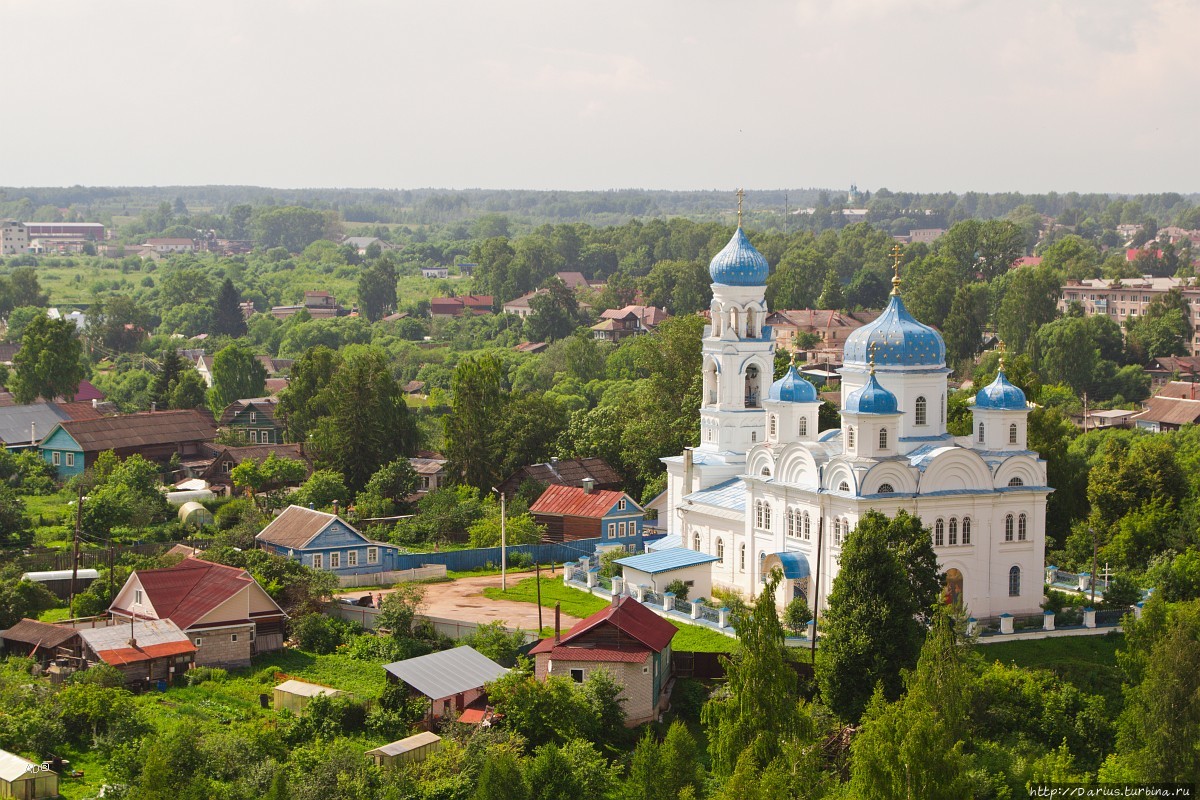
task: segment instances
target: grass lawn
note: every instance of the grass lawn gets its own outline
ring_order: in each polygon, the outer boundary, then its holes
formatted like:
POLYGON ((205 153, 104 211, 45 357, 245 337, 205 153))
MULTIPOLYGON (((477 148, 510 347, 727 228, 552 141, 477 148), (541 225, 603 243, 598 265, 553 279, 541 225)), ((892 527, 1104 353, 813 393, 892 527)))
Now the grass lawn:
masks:
POLYGON ((41 613, 38 618, 41 622, 53 623, 70 618, 70 608, 65 607, 50 609, 41 613))
POLYGON ((977 649, 987 661, 999 661, 1025 668, 1049 670, 1081 690, 1105 696, 1110 708, 1114 713, 1122 706, 1121 685, 1122 676, 1116 660, 1116 651, 1124 645, 1124 636, 1120 633, 1110 633, 1105 635, 1062 637, 1025 641, 1017 641, 980 645, 977 649))
MULTIPOLYGON (((580 590, 564 586, 560 580, 542 580, 542 606, 552 608, 555 602, 560 602, 563 613, 579 618, 584 618, 605 608, 609 603, 604 599, 580 590)), ((737 640, 704 627, 668 620, 679 629, 672 642, 672 648, 677 651, 712 652, 732 652, 737 640)), ((483 595, 491 599, 502 599, 520 602, 536 603, 536 578, 524 578, 504 593, 497 587, 484 588, 483 595)), ((551 635, 553 630, 543 630, 543 635, 551 635)))

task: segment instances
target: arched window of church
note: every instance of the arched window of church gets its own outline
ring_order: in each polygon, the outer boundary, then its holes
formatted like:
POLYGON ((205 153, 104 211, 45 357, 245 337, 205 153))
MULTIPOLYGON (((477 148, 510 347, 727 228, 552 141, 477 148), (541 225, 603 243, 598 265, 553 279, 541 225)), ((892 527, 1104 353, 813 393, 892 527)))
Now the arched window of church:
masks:
POLYGON ((1020 596, 1021 572, 1020 567, 1015 565, 1009 569, 1009 597, 1015 597, 1020 596))
POLYGON ((752 430, 751 435, 751 442, 756 444, 757 440, 757 432, 752 430))
POLYGON ((795 537, 795 519, 793 510, 789 508, 785 512, 785 533, 787 537, 795 537))
POLYGON ((777 416, 773 414, 770 416, 769 427, 769 432, 772 437, 775 437, 777 434, 777 416))
POLYGON ((759 407, 759 368, 755 365, 751 364, 746 369, 744 400, 744 404, 746 408, 755 408, 759 407))
POLYGON ((739 336, 738 311, 736 308, 731 308, 729 314, 729 327, 734 336, 739 336))
POLYGON ((724 553, 725 549, 723 539, 718 538, 716 542, 716 552, 717 558, 719 563, 724 564, 724 553))
POLYGON ((1027 516, 1025 513, 1021 513, 1018 518, 1018 526, 1017 537, 1019 541, 1025 541, 1027 538, 1027 516))
POLYGON ((882 450, 886 450, 888 446, 888 433, 886 428, 881 428, 879 432, 879 448, 882 450))
POLYGON ((962 545, 971 545, 971 519, 968 517, 964 517, 962 521, 962 545))
POLYGON ((806 510, 803 514, 803 538, 807 540, 811 538, 811 529, 810 527, 811 521, 809 513, 806 510))
POLYGON ((838 487, 838 491, 845 492, 850 492, 850 487, 847 481, 841 481, 838 487))
POLYGON ((927 424, 927 402, 925 396, 918 396, 915 402, 915 424, 919 426, 923 426, 927 424))
POLYGON ((1013 477, 1008 483, 1008 487, 1018 487, 1023 486, 1023 480, 1019 477, 1013 477))
POLYGON ((939 518, 935 521, 934 534, 934 545, 939 547, 944 545, 945 525, 943 519, 939 518))
POLYGON ((1012 542, 1014 537, 1013 535, 1014 519, 1012 513, 1005 516, 1005 541, 1012 542))
POLYGON ((985 438, 985 430, 984 423, 980 422, 978 428, 977 439, 978 443, 983 443, 985 438))
POLYGON ((948 528, 948 544, 952 546, 957 545, 958 541, 958 519, 953 517, 949 519, 948 528))
POLYGON ((717 404, 718 380, 718 376, 715 361, 709 360, 706 365, 704 371, 704 388, 706 399, 706 404, 713 405, 717 404))
POLYGON ((764 529, 771 529, 771 507, 769 503, 764 503, 764 521, 763 525, 764 529))
POLYGON ((1009 443, 1014 445, 1018 443, 1018 429, 1016 423, 1011 423, 1009 427, 1009 443))
POLYGON ((855 445, 855 428, 852 426, 848 428, 847 434, 848 448, 854 449, 855 445))
POLYGON ((747 325, 747 338, 757 338, 755 330, 756 328, 756 317, 753 309, 747 309, 746 315, 747 325))
POLYGON ((695 532, 693 539, 693 549, 697 552, 701 550, 701 537, 699 532, 695 532))
POLYGON ((878 491, 879 494, 893 494, 895 490, 891 484, 887 483, 884 483, 879 486, 878 491))
POLYGON ((755 517, 756 527, 761 528, 763 523, 763 503, 760 501, 755 501, 755 517))
POLYGON ((741 543, 739 550, 739 570, 743 572, 745 571, 746 553, 746 545, 741 543))
POLYGON ((802 416, 799 420, 798 427, 798 432, 801 437, 807 436, 807 418, 802 416))
POLYGON ((770 477, 771 473, 770 474, 770 469, 767 465, 761 468, 761 476, 766 477, 770 477))
POLYGON ((841 520, 836 518, 834 519, 834 545, 841 546, 842 535, 841 520))

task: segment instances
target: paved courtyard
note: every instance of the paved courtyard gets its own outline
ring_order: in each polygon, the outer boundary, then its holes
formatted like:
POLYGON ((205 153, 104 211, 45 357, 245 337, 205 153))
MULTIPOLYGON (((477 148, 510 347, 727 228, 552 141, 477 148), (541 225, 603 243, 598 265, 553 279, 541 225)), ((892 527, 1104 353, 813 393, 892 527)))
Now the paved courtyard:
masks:
MULTIPOLYGON (((510 628, 520 628, 527 631, 537 630, 538 612, 536 604, 503 600, 492 600, 481 595, 484 588, 501 586, 501 577, 496 575, 458 579, 451 582, 428 584, 420 612, 424 616, 478 623, 500 621, 510 628)), ((351 591, 338 597, 358 598, 366 594, 387 594, 393 590, 351 591)), ((517 581, 533 576, 532 572, 510 573, 508 579, 510 589, 517 581)), ((553 625, 553 608, 543 608, 543 624, 549 628, 553 625)), ((578 618, 563 614, 560 621, 564 630, 578 622, 578 618)), ((543 582, 561 581, 561 572, 551 576, 543 570, 543 582)))

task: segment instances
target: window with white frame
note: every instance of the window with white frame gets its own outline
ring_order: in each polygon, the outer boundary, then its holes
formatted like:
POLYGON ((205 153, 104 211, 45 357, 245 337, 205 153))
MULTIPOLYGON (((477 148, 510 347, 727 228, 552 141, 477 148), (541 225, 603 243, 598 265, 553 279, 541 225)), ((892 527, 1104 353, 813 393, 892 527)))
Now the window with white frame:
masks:
POLYGON ((367 564, 377 564, 379 559, 378 554, 378 547, 367 547, 367 564))
POLYGON ((617 528, 615 523, 610 522, 607 526, 608 534, 608 538, 615 538, 617 528))
POLYGON ((65 465, 68 467, 73 467, 75 464, 75 454, 72 452, 66 452, 65 455, 65 465))
POLYGON ((61 454, 55 450, 52 454, 52 466, 59 466, 61 463, 61 454))
POLYGON ((853 449, 855 446, 855 428, 852 426, 850 426, 847 431, 847 444, 848 448, 853 449))
POLYGON ((798 427, 798 434, 802 437, 807 435, 807 418, 802 416, 799 420, 798 427))
POLYGON ((925 396, 918 396, 915 402, 915 425, 919 426, 923 426, 927 424, 927 402, 925 396))
POLYGON ((1018 429, 1016 423, 1011 423, 1009 427, 1009 443, 1014 445, 1018 443, 1018 429))
POLYGON ((626 510, 627 506, 627 501, 623 498, 618 501, 618 510, 626 510))
POLYGON ((807 540, 811 538, 811 519, 809 514, 806 510, 803 515, 803 538, 807 540))
POLYGON ((743 572, 745 571, 746 555, 746 544, 741 544, 739 548, 739 570, 743 572))
POLYGON ((881 428, 879 432, 879 448, 882 450, 886 450, 888 447, 888 433, 886 428, 881 428))
POLYGON ((1013 565, 1009 571, 1009 597, 1015 597, 1020 596, 1021 580, 1021 571, 1019 566, 1013 565))
POLYGON ((323 569, 323 555, 319 553, 312 555, 312 567, 315 569, 323 569))
POLYGON ((139 605, 143 604, 144 600, 143 591, 139 589, 134 591, 134 604, 139 605))
POLYGON ((978 426, 977 437, 977 443, 983 443, 985 439, 985 428, 984 423, 980 422, 978 426))
POLYGON ((1013 477, 1008 483, 1008 487, 1018 487, 1023 486, 1023 480, 1019 477, 1013 477))
POLYGON ((618 532, 617 534, 618 538, 623 538, 626 534, 626 523, 621 521, 618 525, 618 532))
POLYGON ((958 519, 954 517, 950 517, 948 524, 948 545, 953 546, 958 544, 958 519))
POLYGON ((358 567, 358 550, 350 550, 347 554, 347 565, 350 567, 358 567))
POLYGON ((768 503, 764 502, 763 507, 763 517, 764 521, 763 526, 764 529, 770 529, 772 524, 771 515, 771 507, 768 503))
POLYGON ((1025 513, 1021 513, 1018 518, 1018 522, 1017 539, 1024 542, 1027 538, 1027 516, 1025 513))
POLYGON ((934 532, 934 545, 939 547, 944 545, 945 524, 943 519, 939 518, 935 521, 934 532))
POLYGON ((848 482, 843 480, 840 483, 838 487, 838 491, 845 492, 850 492, 850 487, 848 482))
POLYGON ((1014 538, 1014 518, 1012 514, 1008 514, 1005 518, 1005 533, 1004 535, 1005 541, 1011 542, 1014 538))
POLYGON ((331 569, 336 569, 340 568, 340 558, 341 554, 338 552, 331 552, 329 555, 329 563, 331 569))
POLYGON ((231 636, 230 641, 234 643, 238 642, 238 634, 236 633, 232 633, 231 636))
POLYGON ((964 517, 962 521, 962 544, 967 545, 971 544, 971 521, 970 517, 964 517))
POLYGON ((793 509, 788 508, 785 512, 785 535, 789 537, 796 537, 795 515, 793 509))
POLYGON ((755 521, 756 527, 761 528, 763 527, 763 505, 762 501, 755 501, 755 521))
POLYGON ((701 547, 701 538, 699 532, 695 532, 693 538, 693 549, 696 551, 700 551, 701 547))
POLYGON ((894 487, 888 483, 884 483, 879 486, 878 491, 879 494, 892 494, 895 492, 894 487))
POLYGON ((718 538, 716 542, 716 555, 719 563, 724 564, 724 559, 725 547, 722 539, 718 538))
POLYGON ((769 427, 769 434, 773 437, 777 435, 777 416, 773 414, 770 416, 769 427))

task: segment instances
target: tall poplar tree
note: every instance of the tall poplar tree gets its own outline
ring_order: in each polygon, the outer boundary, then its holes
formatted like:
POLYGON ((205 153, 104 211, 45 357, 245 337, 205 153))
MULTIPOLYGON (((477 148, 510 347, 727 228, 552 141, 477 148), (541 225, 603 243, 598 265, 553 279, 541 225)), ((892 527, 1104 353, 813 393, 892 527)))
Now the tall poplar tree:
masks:
POLYGON ((496 432, 504 400, 500 361, 493 355, 484 355, 463 360, 456 369, 451 382, 451 412, 444 417, 445 453, 449 461, 448 471, 466 484, 485 492, 489 491, 499 476, 497 469, 500 446, 496 432))

